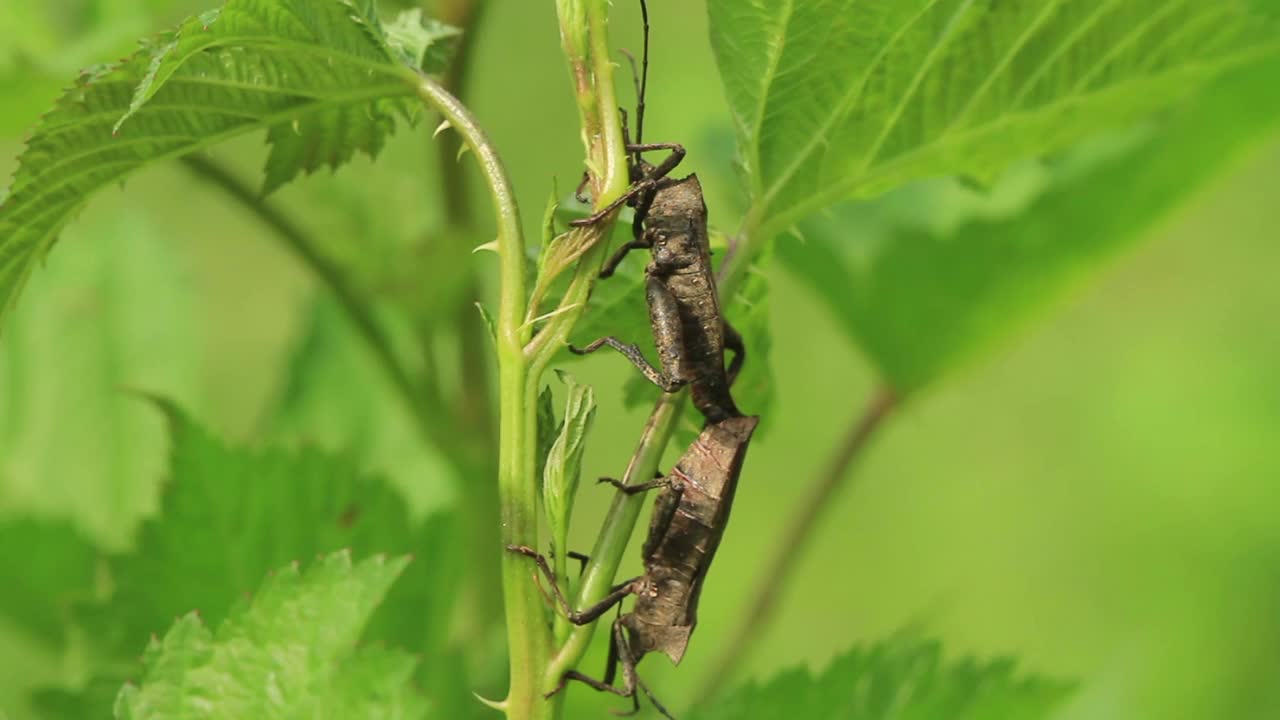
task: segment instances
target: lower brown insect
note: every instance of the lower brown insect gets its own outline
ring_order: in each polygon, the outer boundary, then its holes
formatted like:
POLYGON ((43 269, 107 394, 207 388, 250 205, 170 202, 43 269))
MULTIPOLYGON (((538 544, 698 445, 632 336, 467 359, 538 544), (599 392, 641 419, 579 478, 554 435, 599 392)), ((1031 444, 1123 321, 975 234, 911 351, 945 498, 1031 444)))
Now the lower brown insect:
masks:
POLYGON ((639 707, 636 689, 640 687, 665 717, 673 718, 636 674, 636 664, 649 652, 661 652, 677 664, 682 660, 697 622, 697 606, 705 578, 727 525, 736 488, 749 442, 759 418, 739 416, 708 424, 667 476, 637 485, 622 485, 615 480, 604 479, 630 494, 661 488, 643 549, 644 574, 615 586, 598 604, 575 612, 561 593, 547 560, 532 548, 509 545, 508 550, 534 558, 550 582, 557 599, 569 620, 578 625, 590 624, 629 595, 636 595, 634 608, 613 622, 608 663, 602 681, 574 671, 567 672, 551 695, 562 689, 569 680, 577 680, 597 689, 633 699, 633 711, 639 707), (623 681, 620 687, 613 683, 621 666, 623 681))

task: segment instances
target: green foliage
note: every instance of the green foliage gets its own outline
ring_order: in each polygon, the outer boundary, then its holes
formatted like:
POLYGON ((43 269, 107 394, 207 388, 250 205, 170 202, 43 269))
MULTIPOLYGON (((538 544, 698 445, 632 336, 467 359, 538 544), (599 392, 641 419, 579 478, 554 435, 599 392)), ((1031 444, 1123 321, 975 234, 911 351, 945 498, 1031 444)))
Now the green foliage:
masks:
POLYGON ((118 657, 133 657, 145 639, 180 614, 198 608, 207 622, 216 624, 225 617, 233 601, 269 569, 347 547, 364 556, 373 552, 416 553, 425 558, 413 564, 386 602, 385 614, 376 619, 373 636, 421 650, 442 640, 443 598, 431 591, 440 583, 448 582, 457 568, 450 558, 436 549, 447 545, 450 524, 437 517, 418 529, 409 519, 400 497, 379 481, 362 476, 350 460, 314 451, 253 451, 231 448, 188 420, 177 408, 168 407, 172 441, 171 479, 164 496, 159 517, 144 524, 134 552, 111 559, 111 571, 117 590, 110 599, 87 614, 94 639, 118 657))
POLYGON ((424 16, 420 7, 401 12, 394 21, 384 27, 389 44, 400 52, 402 59, 407 65, 430 72, 436 72, 445 68, 452 57, 461 34, 461 30, 424 16))
POLYGON ((62 228, 93 193, 154 161, 180 156, 247 132, 266 129, 271 151, 266 167, 266 191, 274 190, 301 172, 340 165, 359 151, 375 155, 394 126, 396 115, 409 116, 412 108, 403 98, 413 92, 413 73, 401 62, 406 53, 417 55, 421 50, 392 48, 369 4, 344 0, 229 0, 220 10, 208 12, 144 43, 139 51, 117 65, 86 71, 43 119, 29 142, 0 213, 0 320, 10 311, 33 268, 48 252, 62 228))
POLYGON ((773 265, 773 243, 769 242, 747 271, 747 276, 726 304, 726 316, 736 330, 742 335, 746 349, 746 358, 739 376, 733 386, 733 394, 743 412, 750 415, 766 415, 775 405, 775 387, 770 362, 773 342, 769 326, 770 314, 768 269, 773 265))
MULTIPOLYGON (((559 376, 566 387, 564 419, 547 452, 543 475, 543 490, 544 506, 552 538, 553 555, 558 563, 562 562, 567 550, 570 519, 580 479, 582 456, 585 449, 585 442, 596 413, 595 394, 590 386, 580 385, 567 373, 559 372, 559 376)), ((558 568, 560 577, 564 577, 563 568, 558 568)))
POLYGON ((766 3, 713 0, 708 3, 712 38, 735 123, 752 207, 748 227, 769 236, 845 198, 869 196, 922 177, 957 174, 987 179, 1013 161, 1062 149, 1096 131, 1128 125, 1187 93, 1225 69, 1278 49, 1276 25, 1254 14, 1245 1, 1063 0, 997 2, 993 0, 824 0, 766 3))
POLYGON ((190 402, 195 396, 201 362, 198 356, 199 333, 192 280, 170 238, 132 213, 112 213, 70 233, 78 251, 54 256, 30 287, 30 300, 10 318, 0 349, 0 500, 5 510, 71 520, 77 529, 107 548, 123 549, 141 517, 154 509, 157 484, 163 466, 164 428, 161 419, 129 390, 146 389, 190 402))
POLYGON ((408 683, 416 661, 406 654, 381 648, 351 649, 368 620, 409 560, 375 557, 354 565, 346 551, 323 557, 302 574, 295 563, 271 574, 252 600, 241 603, 213 633, 195 612, 178 619, 163 638, 153 640, 142 659, 147 669, 140 685, 124 687, 115 703, 117 720, 144 720, 150 718, 232 719, 249 718, 377 718, 403 720, 426 717, 427 704, 408 683))
POLYGON ((303 325, 285 364, 283 384, 267 414, 262 433, 281 441, 318 447, 350 457, 355 465, 387 477, 409 504, 414 518, 443 505, 450 493, 452 468, 424 440, 403 399, 397 396, 365 347, 360 345, 348 321, 332 298, 316 297, 305 314, 303 325))
POLYGON ((850 720, 912 719, 917 720, 1030 720, 1049 718, 1072 693, 1073 687, 1062 682, 1016 675, 1014 663, 1010 660, 945 662, 940 646, 893 640, 864 650, 854 650, 835 659, 822 673, 815 675, 805 670, 787 671, 763 685, 750 685, 690 715, 696 720, 750 718, 754 720, 787 720, 791 718, 842 718, 850 720))
MULTIPOLYGON (((422 397, 396 397, 332 301, 308 305, 279 387, 251 437, 277 444, 260 450, 222 441, 174 408, 199 407, 195 302, 205 276, 192 279, 151 227, 131 220, 70 233, 80 248, 34 274, 64 227, 94 192, 153 162, 201 150, 232 136, 261 130, 271 146, 264 189, 380 149, 399 118, 413 120, 415 71, 448 63, 459 34, 412 11, 382 26, 370 0, 230 0, 110 67, 87 71, 37 128, 0 210, 0 606, 0 645, 17 636, 54 670, 29 673, 1 688, 5 704, 33 683, 62 681, 81 689, 43 693, 39 705, 51 718, 135 718, 469 717, 487 712, 469 693, 493 694, 497 592, 482 595, 485 543, 464 554, 452 517, 432 513, 448 500, 442 488, 487 482, 469 444, 447 468, 442 455, 472 439, 422 429, 405 407, 440 413, 492 394, 474 353, 453 351, 479 277, 458 269, 489 229, 468 214, 463 178, 446 172, 452 195, 447 211, 422 203, 422 148, 392 152, 405 171, 271 201, 323 235, 314 240, 386 333, 422 397), (154 503, 164 419, 125 388, 162 395, 173 443, 162 504, 126 552, 126 535, 154 503), (278 566, 252 600, 240 599, 278 566)), ((1173 211, 1280 126, 1280 4, 1272 0, 778 0, 710 0, 711 32, 737 132, 749 200, 742 238, 754 256, 724 308, 747 342, 748 361, 734 392, 742 409, 786 427, 772 400, 770 310, 791 300, 768 283, 775 252, 817 294, 896 391, 913 393, 986 349, 1173 211)), ((1016 675, 1011 662, 945 661, 939 646, 895 642, 841 656, 822 673, 791 672, 708 705, 692 717, 1023 718, 1046 718, 1071 692, 1065 684, 1016 675)), ((76 0, 0 7, 0 91, 9 112, 43 93, 49 73, 105 57, 178 0, 76 0)), ((591 389, 569 382, 562 424, 547 391, 538 407, 538 479, 560 577, 594 401, 591 389)), ((579 345, 606 333, 648 347, 641 251, 598 288, 572 339, 579 345)), ((522 111, 517 139, 537 135, 532 104, 552 96, 522 72, 472 75, 522 111)), ((544 217, 545 236, 538 289, 554 299, 579 249, 554 231, 555 204, 544 217)), ((781 461, 761 455, 752 475, 790 477, 829 420, 805 407, 805 426, 781 461)), ((657 394, 621 360, 610 356, 633 399, 657 394)), ((659 697, 702 669, 686 665, 675 682, 653 676, 659 697)), ((505 159, 529 157, 540 143, 510 142, 505 159)), ((700 98, 675 106, 694 123, 709 101, 700 98)), ((1069 585, 1079 569, 1035 558, 1069 585)), ((1245 431, 1223 425, 1209 439, 1256 435, 1257 421, 1245 431)), ((705 617, 738 602, 708 593, 705 617)), ((829 589, 846 583, 827 567, 814 576, 829 589)), ((687 443, 700 419, 688 412, 679 442, 687 443)), ((248 262, 245 282, 276 280, 248 262)), ((760 526, 779 520, 777 508, 756 509, 760 526)), ((1253 387, 1235 378, 1214 399, 1253 387)), ((179 201, 168 219, 201 212, 179 201)), ((828 384, 831 370, 797 382, 828 384)), ((622 449, 600 461, 620 469, 622 449)), ((824 619, 819 632, 850 630, 824 619)), ((600 445, 632 447, 616 434, 600 445)))
POLYGON ((93 591, 97 548, 65 522, 52 522, 29 519, 15 519, 0 524, 0 586, 5 589, 0 595, 0 613, 16 621, 23 630, 47 642, 60 645, 64 640, 70 620, 71 602, 87 600, 93 591))
POLYGON ((0 135, 18 134, 32 126, 38 115, 48 107, 80 69, 108 58, 128 54, 135 45, 138 37, 174 21, 173 13, 176 0, 80 0, 73 10, 61 3, 10 2, 0 6, 0 97, 4 98, 6 112, 0 114, 0 135))
POLYGON ((997 185, 989 199, 958 188, 938 185, 910 188, 873 206, 850 206, 802 225, 805 243, 783 243, 782 257, 808 280, 807 285, 819 295, 892 385, 901 392, 914 391, 1008 334, 1102 261, 1129 246, 1258 143, 1280 131, 1280 60, 1271 59, 1232 72, 1138 138, 1084 149, 1043 168, 1025 168, 997 185), (949 228, 920 227, 919 218, 922 205, 968 215, 949 228))

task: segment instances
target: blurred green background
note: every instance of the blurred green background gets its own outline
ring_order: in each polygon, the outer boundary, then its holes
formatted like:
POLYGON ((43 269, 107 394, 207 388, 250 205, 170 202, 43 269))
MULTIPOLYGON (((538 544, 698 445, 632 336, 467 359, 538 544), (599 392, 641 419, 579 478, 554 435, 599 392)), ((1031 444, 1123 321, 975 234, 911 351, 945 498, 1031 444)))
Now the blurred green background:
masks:
MULTIPOLYGON (((797 663, 820 667, 837 652, 902 630, 940 638, 952 654, 1013 655, 1034 671, 1082 679, 1082 691, 1066 712, 1070 718, 1271 718, 1280 712, 1280 371, 1280 252, 1276 199, 1280 194, 1280 143, 1262 150, 1005 346, 914 400, 893 420, 835 501, 745 672, 761 679, 797 663)), ((130 487, 92 487, 93 468, 111 454, 110 445, 58 449, 56 441, 82 410, 90 349, 109 342, 128 386, 174 394, 200 419, 230 436, 253 441, 309 306, 315 285, 263 226, 176 166, 152 169, 94 200, 52 253, 44 274, 65 279, 59 306, 36 310, 45 280, 38 276, 1 354, 0 438, 23 436, 0 461, 0 513, 73 518, 91 537, 119 546, 153 502, 164 464, 163 443, 133 462, 138 482, 130 487), (133 299, 155 315, 147 322, 104 334, 96 303, 106 292, 133 299), (111 281, 77 283, 79 265, 96 252, 111 281)), ((644 664, 646 680, 679 707, 732 626, 790 508, 872 392, 875 376, 800 278, 772 269, 773 368, 779 397, 747 467, 733 522, 703 601, 698 637, 678 671, 659 658, 644 664)), ((468 99, 508 164, 531 235, 554 181, 562 193, 577 183, 582 152, 551 2, 497 0, 479 33, 468 99)), ((316 176, 285 189, 273 200, 303 219, 337 255, 374 268, 403 240, 436 222, 429 123, 399 135, 376 165, 360 160, 334 178, 316 176)), ((730 123, 709 46, 702 2, 655 1, 648 138, 686 142, 689 168, 702 175, 713 220, 732 231, 739 202, 724 150, 730 123)), ((24 38, 2 62, 0 170, 11 172, 22 134, 80 64, 118 57, 138 35, 165 27, 200 2, 150 15, 143 2, 125 2, 95 18, 88 2, 44 3, 52 36, 24 38)), ((595 387, 602 406, 588 450, 584 476, 617 475, 624 467, 646 414, 621 408, 625 364, 605 356, 571 368, 595 387)), ((17 708, 24 688, 67 672, 77 660, 51 657, 11 624, 0 631, 0 708, 17 708)), ((578 546, 590 547, 609 496, 584 484, 574 531, 578 546)), ((264 157, 256 138, 215 151, 251 178, 264 157)), ((447 504, 441 482, 427 480, 414 489, 419 508, 447 504)), ((160 421, 141 409, 136 432, 160 435, 160 421)), ((616 45, 639 48, 631 22, 624 22, 616 45)), ((25 10, 5 2, 0 30, 25 10)), ((465 261, 494 266, 485 254, 465 261)))

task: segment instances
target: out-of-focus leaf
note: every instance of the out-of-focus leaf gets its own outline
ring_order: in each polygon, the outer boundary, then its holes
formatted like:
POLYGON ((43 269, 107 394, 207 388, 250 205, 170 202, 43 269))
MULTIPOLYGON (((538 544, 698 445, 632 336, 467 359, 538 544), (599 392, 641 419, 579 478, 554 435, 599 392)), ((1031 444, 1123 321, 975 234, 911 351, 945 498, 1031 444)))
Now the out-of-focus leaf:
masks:
POLYGON ((987 179, 1014 161, 1059 150, 1093 133, 1132 124, 1235 65, 1280 49, 1276 23, 1255 13, 1247 0, 1111 0, 814 0, 779 2, 709 1, 711 35, 737 131, 752 207, 747 227, 768 237, 841 200, 872 195, 922 177, 957 174, 987 179))
POLYGON ((745 348, 745 358, 741 371, 732 388, 732 393, 741 411, 749 415, 766 415, 771 413, 775 400, 775 385, 770 367, 770 356, 772 348, 772 336, 770 330, 769 282, 767 274, 774 265, 771 242, 748 269, 746 276, 731 299, 726 303, 728 319, 742 336, 745 348))
POLYGON ((453 534, 452 524, 438 517, 417 528, 411 523, 401 498, 383 483, 363 476, 349 459, 312 451, 252 451, 228 447, 170 406, 168 411, 173 443, 170 483, 165 492, 159 518, 145 523, 135 552, 112 559, 111 568, 116 591, 108 602, 84 611, 92 639, 116 657, 135 657, 148 636, 158 632, 176 616, 197 608, 209 623, 223 620, 234 600, 256 584, 254 578, 288 562, 348 547, 361 556, 382 552, 413 553, 420 559, 412 563, 374 620, 372 637, 420 651, 435 647, 443 637, 443 621, 452 600, 439 589, 450 585, 459 569, 449 553, 441 552, 453 534))
POLYGON ((352 649, 367 622, 409 560, 374 557, 353 566, 349 552, 343 551, 318 560, 303 574, 295 563, 271 574, 253 599, 241 603, 213 634, 198 613, 189 613, 176 621, 162 639, 153 639, 143 659, 146 670, 140 684, 124 686, 114 705, 117 720, 160 720, 164 718, 227 720, 250 718, 425 718, 429 706, 410 683, 416 662, 409 654, 382 648, 352 649))
MULTIPOLYGON (((1005 337, 1106 259, 1130 245, 1250 149, 1280 131, 1280 60, 1272 59, 1230 73, 1136 141, 1104 153, 1084 150, 1031 178, 1032 199, 1014 198, 1013 208, 988 208, 990 216, 972 217, 949 229, 926 229, 906 214, 946 199, 937 186, 911 189, 872 206, 852 206, 802 226, 807 243, 783 243, 781 254, 790 267, 801 273, 898 392, 911 393, 1005 337)), ((1010 180, 1011 187, 1026 182, 1025 176, 1010 180)))
POLYGON ((26 632, 50 644, 59 645, 64 641, 70 618, 71 602, 89 599, 94 587, 94 570, 98 551, 86 538, 65 522, 53 523, 29 519, 16 519, 0 523, 0 588, 0 612, 13 620, 26 632))
POLYGON ((860 720, 1037 720, 1049 717, 1073 692, 1071 684, 1015 674, 1015 664, 1012 660, 944 662, 939 645, 893 642, 850 652, 835 659, 825 671, 816 675, 806 670, 786 671, 763 685, 751 684, 689 715, 696 720, 751 718, 755 720, 789 720, 793 718, 856 718, 860 720))
POLYGON ((30 288, 32 301, 15 313, 0 344, 0 496, 7 511, 70 519, 83 532, 108 548, 123 548, 141 516, 153 509, 163 463, 164 434, 162 420, 129 390, 146 389, 189 401, 194 397, 199 375, 198 340, 190 279, 165 238, 150 225, 126 215, 73 231, 80 252, 54 257, 30 288))
POLYGON ((343 0, 229 0, 222 8, 189 20, 174 31, 152 38, 135 54, 116 65, 83 73, 41 122, 23 154, 8 195, 0 206, 0 319, 10 311, 27 279, 54 243, 61 230, 94 192, 157 160, 180 156, 244 133, 266 129, 272 149, 266 167, 266 190, 273 190, 302 172, 340 165, 360 150, 374 156, 395 124, 395 115, 410 116, 414 105, 404 99, 414 92, 415 75, 388 44, 370 7, 343 0))
POLYGON ((388 477, 407 500, 415 517, 450 504, 453 487, 450 465, 426 444, 402 398, 393 391, 333 299, 323 295, 315 301, 284 371, 284 385, 262 428, 264 433, 283 442, 307 444, 352 456, 358 466, 388 477))

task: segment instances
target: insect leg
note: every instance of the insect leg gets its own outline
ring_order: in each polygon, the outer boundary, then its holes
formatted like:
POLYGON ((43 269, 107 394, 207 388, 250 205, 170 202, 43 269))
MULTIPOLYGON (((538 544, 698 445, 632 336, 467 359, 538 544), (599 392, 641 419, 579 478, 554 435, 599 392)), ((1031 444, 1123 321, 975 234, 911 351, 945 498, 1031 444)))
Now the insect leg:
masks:
POLYGON ((573 624, 584 625, 593 622, 628 595, 634 593, 635 582, 641 578, 633 578, 613 587, 601 601, 580 611, 574 611, 560 589, 552 569, 544 556, 527 546, 510 545, 506 548, 510 552, 532 558, 552 586, 556 599, 565 615, 573 624))
MULTIPOLYGON (((648 249, 652 244, 648 241, 640 237, 619 247, 619 249, 603 265, 598 277, 602 279, 612 276, 621 262, 630 251, 634 249, 648 249)), ((638 221, 636 226, 639 227, 638 221)))
POLYGON ((569 346, 569 350, 575 354, 582 355, 590 354, 605 346, 612 348, 620 353, 634 364, 646 378, 666 392, 674 392, 686 383, 669 378, 652 366, 644 356, 637 345, 624 343, 612 336, 607 336, 594 341, 583 348, 569 346))
POLYGON ((677 720, 655 696, 645 683, 637 676, 636 681, 637 685, 644 693, 657 711, 669 720, 677 720))
POLYGON ((586 567, 590 560, 588 555, 574 551, 570 551, 565 554, 569 558, 580 562, 580 577, 585 571, 586 567))
POLYGON ((615 666, 611 666, 610 671, 606 676, 606 681, 612 684, 614 667, 620 666, 623 674, 623 685, 619 694, 632 699, 632 708, 630 712, 614 712, 615 715, 634 715, 639 711, 640 707, 636 691, 639 680, 636 669, 637 659, 631 650, 626 634, 625 619, 620 617, 612 624, 613 638, 612 644, 617 648, 617 662, 615 666))
POLYGON ((724 346, 726 350, 731 350, 735 353, 727 370, 727 381, 732 386, 745 360, 745 346, 742 336, 725 320, 723 324, 723 330, 724 346))
POLYGON ((579 202, 586 203, 590 203, 590 198, 584 195, 584 192, 590 180, 590 172, 584 169, 582 178, 575 190, 574 196, 579 202))
MULTIPOLYGON (((660 278, 656 277, 651 264, 646 283, 646 299, 651 330, 663 375, 668 379, 671 386, 678 388, 699 376, 693 360, 686 351, 684 321, 679 303, 669 287, 660 278)), ((663 387, 668 392, 673 391, 663 387)))
POLYGON ((655 189, 659 181, 671 172, 683 159, 686 153, 685 147, 677 143, 643 143, 625 146, 628 152, 640 153, 659 150, 669 150, 671 154, 646 174, 644 178, 634 183, 620 196, 604 208, 587 217, 571 221, 569 224, 574 227, 590 226, 598 223, 632 199, 655 189))
POLYGON ((614 487, 618 490, 628 495, 634 495, 660 488, 665 488, 670 487, 671 482, 660 474, 653 480, 641 483, 637 483, 628 485, 614 478, 605 477, 599 478, 598 483, 608 484, 614 487))
POLYGON ((671 524, 679 508, 683 495, 685 486, 682 481, 671 482, 669 478, 667 490, 659 494, 653 505, 649 531, 642 547, 642 556, 647 562, 654 554, 667 536, 671 524))

